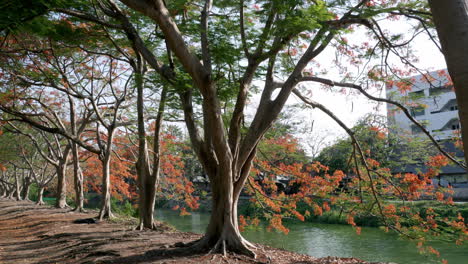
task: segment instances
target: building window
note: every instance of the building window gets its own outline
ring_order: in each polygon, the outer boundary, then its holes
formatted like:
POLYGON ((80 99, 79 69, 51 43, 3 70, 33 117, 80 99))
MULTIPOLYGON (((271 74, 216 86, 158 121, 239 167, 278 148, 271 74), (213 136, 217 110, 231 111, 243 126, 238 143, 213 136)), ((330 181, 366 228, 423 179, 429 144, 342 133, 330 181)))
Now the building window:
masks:
POLYGON ((454 111, 458 110, 458 106, 456 105, 450 107, 450 111, 454 111))
POLYGON ((453 124, 452 126, 452 130, 459 130, 460 128, 460 124, 453 124))
POLYGON ((452 90, 452 86, 443 86, 441 87, 431 88, 429 89, 429 93, 431 96, 434 95, 438 95, 444 93, 451 92, 452 90))
POLYGON ((425 109, 422 107, 415 107, 411 108, 411 115, 414 117, 421 116, 425 115, 425 109))

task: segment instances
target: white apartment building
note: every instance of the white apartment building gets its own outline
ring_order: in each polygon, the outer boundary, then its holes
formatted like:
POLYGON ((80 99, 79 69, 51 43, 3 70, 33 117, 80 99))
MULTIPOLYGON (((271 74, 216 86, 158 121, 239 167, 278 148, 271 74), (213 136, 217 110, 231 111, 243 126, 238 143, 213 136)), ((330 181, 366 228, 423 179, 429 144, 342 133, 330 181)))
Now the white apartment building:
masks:
MULTIPOLYGON (((387 86, 386 94, 388 99, 400 102, 409 108, 411 115, 418 121, 423 124, 426 128, 436 140, 441 141, 442 146, 448 151, 455 154, 458 158, 463 158, 463 152, 456 149, 452 142, 445 140, 454 136, 455 132, 460 129, 460 125, 456 97, 453 87, 447 78, 448 74, 444 71, 434 71, 425 76, 421 75, 411 77, 408 84, 401 82, 387 86)), ((456 165, 449 165, 442 168, 440 175, 435 179, 433 179, 433 184, 440 184, 444 186, 448 184, 453 186, 455 191, 453 198, 457 200, 468 200, 468 176, 463 168, 456 165)), ((389 129, 389 133, 404 133, 405 135, 424 136, 422 130, 418 127, 401 111, 397 111, 397 107, 393 105, 387 104, 387 113, 389 129)), ((419 164, 405 164, 398 168, 393 168, 394 172, 411 172, 424 171, 428 168, 423 163, 419 164)))
MULTIPOLYGON (((407 88, 412 88, 407 90, 401 82, 398 84, 388 85, 386 90, 387 98, 401 102, 408 105, 412 116, 426 127, 427 130, 434 136, 436 140, 443 140, 454 136, 454 132, 460 129, 460 124, 458 114, 458 108, 455 93, 452 86, 447 78, 448 74, 444 71, 434 71, 425 76, 422 75, 410 77, 410 83, 407 88), (401 90, 406 90, 402 94, 401 90)), ((402 111, 397 111, 396 106, 391 105, 387 105, 387 112, 389 127, 396 127, 400 129, 416 136, 421 135, 422 131, 410 121, 402 111)))

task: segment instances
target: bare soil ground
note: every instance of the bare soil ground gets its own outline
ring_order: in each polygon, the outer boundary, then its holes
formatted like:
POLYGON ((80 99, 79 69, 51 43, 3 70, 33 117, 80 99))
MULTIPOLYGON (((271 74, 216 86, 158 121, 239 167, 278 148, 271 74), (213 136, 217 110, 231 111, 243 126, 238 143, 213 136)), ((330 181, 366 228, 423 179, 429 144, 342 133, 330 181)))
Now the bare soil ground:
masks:
POLYGON ((69 209, 58 209, 47 206, 37 206, 31 202, 0 199, 0 264, 58 263, 202 263, 250 263, 333 264, 350 264, 367 262, 352 258, 337 258, 331 257, 318 259, 310 256, 299 254, 258 244, 257 259, 231 254, 226 257, 220 254, 194 255, 189 253, 182 247, 174 247, 176 243, 185 243, 198 239, 200 235, 175 231, 160 222, 158 231, 133 231, 134 224, 129 221, 106 221, 89 224, 76 224, 74 220, 91 218, 96 216, 96 212, 82 213, 73 212, 69 209))

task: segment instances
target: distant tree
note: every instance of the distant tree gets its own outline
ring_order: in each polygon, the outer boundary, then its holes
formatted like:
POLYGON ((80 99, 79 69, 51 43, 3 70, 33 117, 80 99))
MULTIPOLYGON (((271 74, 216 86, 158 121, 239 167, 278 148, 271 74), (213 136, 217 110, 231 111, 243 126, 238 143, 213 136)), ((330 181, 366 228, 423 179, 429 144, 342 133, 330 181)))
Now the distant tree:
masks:
POLYGON ((26 152, 21 153, 21 156, 29 168, 33 182, 36 184, 37 190, 37 199, 36 204, 41 205, 45 204, 43 200, 44 190, 55 177, 57 173, 50 170, 50 164, 45 160, 41 158, 38 150, 34 150, 33 153, 24 153, 26 152))
MULTIPOLYGON (((396 134, 395 128, 389 128, 383 116, 376 116, 371 114, 364 117, 352 128, 354 135, 362 144, 362 148, 375 160, 379 162, 382 167, 395 168, 401 168, 409 164, 422 164, 428 161, 429 157, 437 154, 437 150, 430 148, 431 144, 430 140, 424 137, 416 137, 412 135, 407 135, 402 131, 396 134), (394 131, 389 134, 389 130, 394 131)), ((353 148, 353 143, 351 138, 348 136, 342 139, 338 139, 336 142, 322 150, 315 160, 324 165, 329 167, 330 172, 341 170, 348 174, 356 165, 352 162, 353 148)))

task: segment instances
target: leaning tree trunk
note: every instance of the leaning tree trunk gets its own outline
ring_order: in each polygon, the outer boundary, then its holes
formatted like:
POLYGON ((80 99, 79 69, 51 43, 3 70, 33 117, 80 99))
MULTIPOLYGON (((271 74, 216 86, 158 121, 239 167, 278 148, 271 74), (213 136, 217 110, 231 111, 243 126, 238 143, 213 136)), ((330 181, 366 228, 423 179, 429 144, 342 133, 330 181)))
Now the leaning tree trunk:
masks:
POLYGON ((76 211, 83 212, 84 210, 84 201, 83 180, 83 175, 80 167, 79 160, 79 156, 77 144, 73 142, 72 144, 73 166, 74 178, 75 200, 75 205, 76 203, 74 210, 76 211))
POLYGON ((44 187, 43 186, 39 186, 37 192, 37 200, 36 204, 39 205, 43 205, 45 204, 43 200, 44 187))
POLYGON ((429 0, 434 22, 437 30, 445 59, 447 63, 449 73, 454 84, 457 99, 462 135, 465 157, 468 164, 468 0, 452 0, 448 1, 438 0, 429 0))

